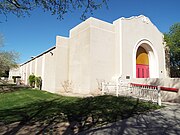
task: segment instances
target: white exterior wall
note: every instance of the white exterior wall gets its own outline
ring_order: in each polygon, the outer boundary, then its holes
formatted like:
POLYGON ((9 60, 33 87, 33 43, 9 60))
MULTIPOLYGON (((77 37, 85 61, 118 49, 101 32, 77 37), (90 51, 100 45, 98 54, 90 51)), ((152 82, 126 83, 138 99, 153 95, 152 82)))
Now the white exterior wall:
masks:
POLYGON ((77 26, 70 31, 70 35, 69 48, 70 46, 69 55, 69 78, 73 83, 73 85, 74 93, 78 93, 87 94, 91 92, 96 89, 97 89, 98 85, 98 80, 103 80, 110 81, 112 77, 115 73, 115 64, 114 60, 115 56, 114 57, 115 48, 114 44, 115 40, 114 35, 114 27, 113 25, 94 18, 89 18, 89 19, 82 23, 77 26))
POLYGON ((28 78, 30 74, 30 63, 27 63, 26 66, 26 79, 25 83, 28 84, 29 84, 28 78))
POLYGON ((51 50, 51 51, 44 54, 45 60, 43 64, 45 65, 43 65, 44 67, 44 72, 42 78, 42 89, 45 90, 46 90, 53 93, 55 92, 55 68, 54 64, 55 66, 54 54, 54 50, 51 50))
POLYGON ((54 51, 55 49, 51 48, 53 49, 50 49, 44 53, 28 61, 20 66, 20 72, 22 79, 23 83, 27 85, 29 84, 28 79, 29 75, 33 74, 38 77, 40 76, 42 79, 42 89, 51 92, 55 93, 55 68, 54 51))
POLYGON ((76 93, 89 93, 90 81, 90 68, 89 62, 90 62, 89 58, 90 42, 90 21, 88 20, 80 24, 74 28, 70 31, 69 50, 69 80, 72 81, 73 85, 73 92, 76 93))
POLYGON ((98 82, 105 81, 109 81, 113 78, 112 77, 116 75, 115 66, 115 38, 114 27, 112 24, 95 19, 92 19, 90 30, 90 73, 91 78, 90 79, 90 85, 89 89, 91 90, 91 93, 95 93, 93 92, 94 90, 96 91, 98 86, 98 82))
POLYGON ((116 29, 118 37, 117 35, 116 43, 119 44, 119 50, 118 54, 121 54, 120 59, 120 75, 122 75, 122 78, 126 78, 126 76, 130 76, 130 78, 136 78, 136 53, 135 48, 137 49, 139 43, 139 45, 145 43, 152 47, 153 51, 154 54, 157 60, 157 62, 155 62, 156 61, 150 59, 150 76, 152 78, 161 78, 165 77, 165 58, 163 40, 163 36, 159 31, 150 21, 147 17, 143 16, 139 16, 137 17, 133 17, 128 19, 122 18, 114 22, 115 26, 119 29, 119 31, 117 30, 116 29), (151 63, 151 62, 153 62, 155 63, 151 63))
POLYGON ((55 60, 55 81, 54 79, 55 83, 55 92, 58 93, 65 92, 62 86, 64 82, 64 81, 68 81, 69 80, 68 76, 69 72, 69 43, 68 45, 69 41, 68 38, 57 36, 56 39, 56 49, 54 50, 55 56, 54 54, 55 60))
POLYGON ((11 77, 16 76, 21 76, 20 71, 20 69, 18 68, 12 68, 14 69, 10 69, 9 76, 10 77, 7 79, 12 80, 14 79, 11 77))
POLYGON ((26 77, 26 66, 22 66, 24 67, 20 67, 20 72, 22 83, 25 83, 26 77))
POLYGON ((36 59, 35 59, 29 63, 31 63, 31 73, 29 74, 35 74, 35 65, 36 67, 35 63, 36 59))
POLYGON ((42 56, 35 59, 36 61, 36 65, 37 63, 35 70, 35 72, 36 70, 35 75, 43 77, 42 76, 42 64, 43 66, 42 61, 43 57, 42 56))

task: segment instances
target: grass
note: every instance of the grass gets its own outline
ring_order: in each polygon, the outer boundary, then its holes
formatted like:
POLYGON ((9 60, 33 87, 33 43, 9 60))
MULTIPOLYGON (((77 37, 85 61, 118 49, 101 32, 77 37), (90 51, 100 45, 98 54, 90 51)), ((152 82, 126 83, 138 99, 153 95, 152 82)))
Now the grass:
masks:
POLYGON ((36 123, 41 123, 40 131, 48 130, 49 127, 55 126, 59 123, 66 122, 70 123, 69 127, 76 126, 78 125, 79 132, 96 126, 103 125, 108 123, 113 122, 130 117, 136 114, 143 113, 152 110, 160 108, 160 107, 154 104, 140 101, 140 100, 127 97, 118 97, 106 95, 104 96, 90 97, 86 98, 68 97, 61 96, 43 91, 38 90, 26 89, 21 90, 9 93, 0 93, 0 122, 6 125, 18 121, 21 125, 25 124, 32 125, 36 123))

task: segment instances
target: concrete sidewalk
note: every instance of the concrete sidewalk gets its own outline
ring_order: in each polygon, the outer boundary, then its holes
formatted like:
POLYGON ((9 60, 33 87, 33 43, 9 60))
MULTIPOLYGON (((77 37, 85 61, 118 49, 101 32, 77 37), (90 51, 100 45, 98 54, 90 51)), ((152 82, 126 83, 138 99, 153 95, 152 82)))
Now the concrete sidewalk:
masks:
POLYGON ((164 103, 164 104, 166 107, 155 111, 144 114, 139 115, 126 119, 120 121, 112 124, 109 124, 105 126, 99 128, 91 129, 85 132, 79 134, 99 135, 138 135, 136 134, 143 135, 180 135, 180 104, 172 103, 164 103))

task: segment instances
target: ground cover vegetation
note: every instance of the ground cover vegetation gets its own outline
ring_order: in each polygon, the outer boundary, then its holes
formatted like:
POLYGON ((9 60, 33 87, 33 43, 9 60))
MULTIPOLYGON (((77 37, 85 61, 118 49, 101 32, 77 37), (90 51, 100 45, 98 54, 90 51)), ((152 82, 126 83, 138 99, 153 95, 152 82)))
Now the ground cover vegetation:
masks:
POLYGON ((143 102, 139 100, 128 97, 117 97, 108 95, 93 97, 82 98, 72 97, 67 97, 54 94, 39 90, 27 89, 23 89, 21 90, 9 93, 4 93, 0 94, 0 124, 2 132, 9 134, 15 134, 19 132, 24 126, 28 126, 31 133, 41 134, 44 133, 52 133, 64 132, 64 134, 72 134, 84 131, 90 128, 100 126, 123 119, 129 118, 129 117, 152 110, 160 108, 160 107, 154 104, 147 102, 143 102), (2 128, 4 124, 8 126, 4 126, 7 127, 12 124, 18 122, 13 128, 2 128), (62 127, 62 123, 66 123, 64 125, 63 131, 59 131, 62 127))

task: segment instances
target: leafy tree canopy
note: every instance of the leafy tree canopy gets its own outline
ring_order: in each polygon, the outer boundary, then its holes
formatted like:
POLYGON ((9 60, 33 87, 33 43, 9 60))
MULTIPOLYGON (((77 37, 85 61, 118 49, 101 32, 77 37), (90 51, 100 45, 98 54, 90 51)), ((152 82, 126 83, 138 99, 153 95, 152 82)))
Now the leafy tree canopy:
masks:
POLYGON ((23 16, 30 15, 30 11, 34 10, 36 8, 41 8, 45 11, 44 12, 48 11, 53 15, 57 15, 58 20, 59 19, 63 19, 63 17, 67 12, 71 12, 78 9, 81 9, 82 11, 81 19, 86 19, 86 14, 89 13, 93 13, 93 11, 99 9, 104 5, 107 7, 107 1, 109 0, 0 0, 0 14, 5 16, 7 19, 7 14, 11 13, 19 17, 23 16))
POLYGON ((170 67, 171 77, 180 77, 180 23, 175 23, 175 24, 171 26, 169 31, 167 34, 166 32, 164 38, 170 50, 170 67))
POLYGON ((7 76, 7 70, 8 72, 10 68, 17 67, 17 63, 16 62, 19 56, 20 55, 16 52, 10 51, 9 52, 5 51, 0 51, 0 76, 7 76))
MULTIPOLYGON (((19 56, 20 55, 16 52, 10 51, 6 51, 0 50, 0 77, 3 76, 7 76, 7 74, 10 68, 17 67, 17 65, 16 61, 18 60, 19 56)), ((2 47, 3 43, 3 37, 4 36, 0 35, 0 47, 2 47)))

